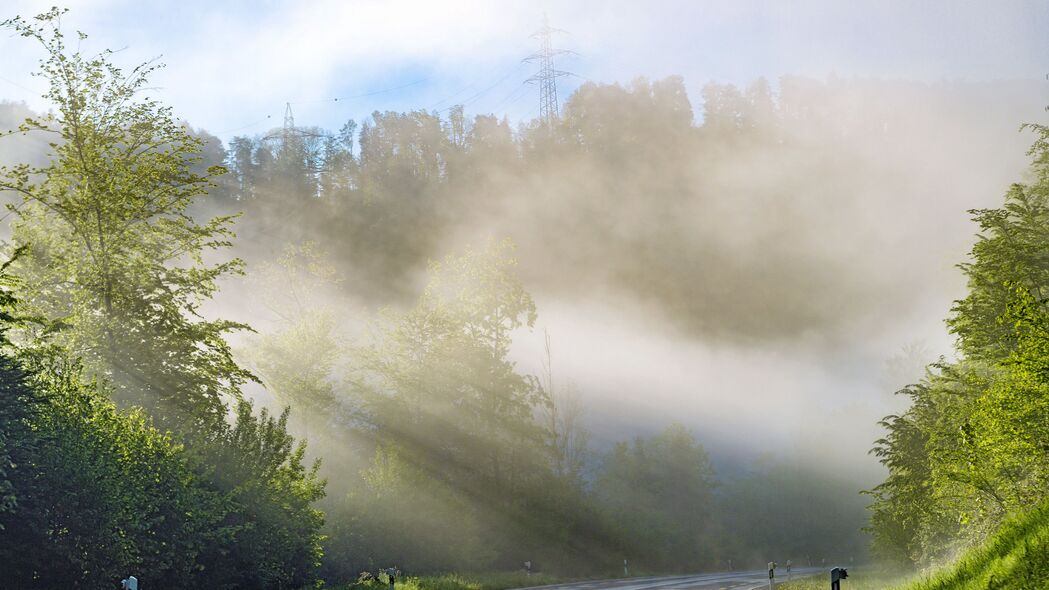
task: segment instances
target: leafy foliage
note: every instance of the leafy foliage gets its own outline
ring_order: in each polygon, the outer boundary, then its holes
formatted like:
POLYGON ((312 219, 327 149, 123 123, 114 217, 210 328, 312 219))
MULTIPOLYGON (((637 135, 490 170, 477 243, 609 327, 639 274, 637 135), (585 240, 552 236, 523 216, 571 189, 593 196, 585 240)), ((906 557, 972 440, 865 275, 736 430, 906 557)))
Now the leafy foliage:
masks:
POLYGON ((939 561, 988 537, 1009 515, 1033 508, 1046 499, 1049 458, 1049 374, 1049 314, 1045 295, 1049 282, 1049 178, 1048 129, 1035 126, 1039 138, 1030 151, 1033 158, 1032 182, 1012 185, 1001 208, 972 211, 981 231, 968 262, 960 266, 970 281, 968 296, 956 302, 948 322, 963 360, 953 363, 942 361, 920 382, 901 391, 913 400, 905 414, 887 417, 881 424, 889 431, 872 450, 889 469, 889 478, 870 492, 875 499, 871 527, 879 551, 902 562, 927 563, 939 561))
POLYGON ((110 50, 90 57, 69 49, 57 22, 62 11, 55 9, 29 20, 17 17, 2 23, 20 35, 37 41, 45 52, 38 74, 50 85, 45 97, 55 109, 44 117, 25 119, 19 132, 51 135, 51 161, 42 167, 23 164, 0 168, 0 188, 22 196, 12 242, 28 247, 15 267, 26 307, 52 324, 48 340, 82 358, 88 374, 108 380, 119 403, 144 407, 166 425, 200 425, 224 419, 224 399, 238 396, 238 386, 253 377, 234 362, 223 334, 246 326, 222 320, 205 320, 198 315, 199 305, 215 293, 218 278, 241 271, 240 260, 205 265, 203 253, 229 245, 231 216, 198 223, 187 210, 224 170, 217 166, 197 172, 203 140, 190 134, 165 105, 141 95, 157 66, 146 62, 126 73, 112 63, 110 50))
POLYGON ((91 588, 112 585, 129 571, 143 572, 142 580, 158 586, 179 587, 190 584, 198 572, 197 559, 208 546, 220 544, 227 531, 221 526, 220 511, 206 508, 218 499, 198 484, 180 446, 154 428, 140 411, 125 414, 117 411, 102 392, 80 382, 66 367, 35 371, 21 383, 35 399, 37 410, 29 421, 33 450, 20 456, 14 487, 19 500, 17 510, 4 519, 5 536, 13 542, 4 544, 5 578, 16 587, 41 585, 91 588))
POLYGON ((263 409, 256 417, 249 402, 241 402, 235 407, 235 421, 211 433, 207 444, 191 450, 206 481, 218 491, 228 507, 222 523, 234 531, 230 542, 198 560, 200 566, 211 573, 208 579, 221 581, 220 587, 237 588, 301 588, 311 584, 320 564, 323 514, 312 505, 324 496, 324 482, 317 477, 319 462, 308 468, 304 461, 305 443, 296 444, 287 431, 288 410, 276 418, 263 409))
POLYGON ((296 245, 287 245, 278 260, 261 263, 251 278, 256 297, 275 318, 274 329, 253 335, 244 351, 246 362, 280 403, 292 409, 304 424, 303 435, 310 436, 310 423, 317 425, 312 434, 331 432, 332 416, 337 414, 335 369, 341 360, 342 345, 336 329, 334 309, 324 301, 324 290, 339 283, 334 270, 312 241, 296 245))
POLYGON ((204 320, 198 307, 215 293, 218 278, 239 271, 240 261, 204 264, 205 253, 230 244, 229 216, 198 224, 188 211, 222 169, 200 170, 203 139, 192 134, 154 99, 138 99, 154 66, 145 64, 125 74, 111 63, 108 51, 91 58, 67 49, 58 21, 62 11, 54 9, 28 21, 18 17, 2 24, 39 43, 46 52, 39 74, 47 80, 54 111, 42 118, 26 118, 19 131, 52 134, 51 159, 47 166, 17 165, 0 170, 0 188, 22 196, 15 211, 13 260, 0 268, 0 517, 5 583, 17 587, 97 588, 111 586, 130 572, 151 588, 302 588, 313 584, 320 558, 322 514, 312 506, 324 495, 324 483, 304 461, 305 447, 287 434, 287 411, 276 418, 240 399, 240 385, 254 377, 235 363, 224 334, 247 327, 233 322, 204 320), (239 401, 228 417, 230 399, 239 401))
POLYGON ((102 388, 81 382, 74 362, 51 357, 50 364, 22 372, 16 360, 3 355, 4 386, 19 391, 19 396, 4 397, 4 416, 9 416, 11 406, 29 409, 16 425, 5 424, 4 435, 16 435, 20 443, 13 454, 14 471, 10 481, 17 504, 0 518, 6 541, 0 548, 7 582, 17 587, 34 586, 92 588, 112 585, 129 571, 155 588, 183 588, 206 583, 218 588, 302 588, 311 581, 319 561, 321 514, 310 505, 323 495, 323 485, 302 464, 303 447, 294 448, 284 429, 286 417, 254 416, 247 402, 239 406, 236 423, 213 437, 208 446, 187 450, 170 435, 157 430, 142 410, 118 411, 102 388))

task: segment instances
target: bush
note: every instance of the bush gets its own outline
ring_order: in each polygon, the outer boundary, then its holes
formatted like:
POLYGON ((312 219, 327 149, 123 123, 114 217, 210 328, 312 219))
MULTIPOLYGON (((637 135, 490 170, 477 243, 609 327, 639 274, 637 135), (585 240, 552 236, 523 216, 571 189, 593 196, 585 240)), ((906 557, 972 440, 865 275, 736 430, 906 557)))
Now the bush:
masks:
POLYGON ((194 444, 191 452, 169 434, 159 431, 141 410, 118 411, 100 385, 80 382, 78 365, 54 355, 25 372, 16 360, 0 354, 0 441, 4 441, 3 486, 6 510, 0 512, 4 541, 0 546, 5 583, 13 587, 98 588, 115 586, 121 578, 134 573, 148 588, 187 588, 206 584, 210 588, 302 588, 313 582, 319 562, 321 514, 310 505, 323 494, 323 484, 302 463, 304 446, 295 447, 285 429, 287 416, 253 415, 250 403, 239 404, 235 423, 194 444))

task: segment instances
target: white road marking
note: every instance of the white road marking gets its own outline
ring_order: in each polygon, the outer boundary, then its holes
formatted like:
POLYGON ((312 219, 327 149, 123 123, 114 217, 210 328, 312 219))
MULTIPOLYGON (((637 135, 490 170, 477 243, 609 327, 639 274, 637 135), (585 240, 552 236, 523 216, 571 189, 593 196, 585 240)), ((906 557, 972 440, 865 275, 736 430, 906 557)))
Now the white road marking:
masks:
MULTIPOLYGON (((742 572, 727 572, 678 576, 591 581, 535 587, 520 590, 694 590, 762 590, 768 586, 767 572, 762 569, 742 572)), ((793 571, 795 575, 804 576, 821 572, 821 568, 800 568, 793 571)))

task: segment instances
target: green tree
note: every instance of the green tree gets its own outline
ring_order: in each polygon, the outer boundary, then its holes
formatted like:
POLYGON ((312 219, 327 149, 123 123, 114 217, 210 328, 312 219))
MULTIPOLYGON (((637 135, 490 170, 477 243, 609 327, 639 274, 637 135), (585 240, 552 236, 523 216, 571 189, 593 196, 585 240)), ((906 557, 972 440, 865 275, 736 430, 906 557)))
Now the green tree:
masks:
POLYGON ((5 565, 5 582, 14 587, 98 588, 115 585, 120 576, 133 571, 149 587, 177 589, 205 585, 227 589, 266 588, 301 588, 313 583, 320 558, 322 514, 311 505, 322 497, 324 484, 303 462, 304 446, 295 446, 286 431, 286 416, 254 415, 247 401, 238 405, 235 422, 210 433, 210 444, 186 449, 169 434, 158 431, 141 409, 118 411, 103 388, 81 381, 75 362, 56 354, 31 358, 42 362, 25 371, 6 353, 0 355, 0 374, 7 397, 0 400, 0 416, 7 418, 14 403, 28 408, 15 425, 3 421, 2 438, 16 437, 19 443, 9 455, 14 468, 5 480, 15 501, 0 516, 5 543, 0 543, 0 559, 5 565))
POLYGON ((374 344, 356 350, 357 386, 370 425, 403 444, 402 454, 423 465, 441 462, 431 468, 469 488, 476 484, 499 492, 508 502, 525 471, 521 467, 530 460, 526 450, 541 440, 541 432, 533 418, 533 410, 545 399, 529 380, 517 373, 508 357, 513 329, 534 324, 536 315, 534 303, 515 275, 511 243, 491 243, 483 250, 467 250, 463 256, 451 256, 430 266, 430 281, 415 308, 403 314, 387 314, 374 344))
MULTIPOLYGON (((334 373, 341 356, 342 344, 336 332, 335 313, 325 299, 339 282, 335 269, 312 241, 294 245, 286 245, 280 257, 260 264, 250 281, 259 301, 274 317, 274 329, 252 336, 245 351, 246 361, 280 403, 293 409, 302 421, 304 435, 310 435, 310 422, 323 426, 329 425, 336 406, 335 378, 334 373)), ((328 432, 331 428, 322 428, 320 432, 328 432)))
POLYGON ((34 443, 27 422, 33 411, 33 397, 24 385, 24 376, 20 367, 6 355, 9 351, 8 330, 15 320, 16 300, 12 292, 14 281, 7 272, 12 262, 9 260, 0 265, 0 352, 4 353, 0 358, 0 514, 14 510, 17 505, 17 497, 12 480, 12 472, 19 467, 21 457, 25 456, 34 443))
POLYGON ((411 466, 412 480, 432 479, 432 490, 452 490, 471 509, 463 514, 447 509, 438 513, 447 516, 446 530, 457 530, 472 522, 485 523, 479 539, 496 557, 516 565, 524 529, 536 527, 535 505, 543 496, 544 485, 550 482, 551 457, 547 434, 536 419, 536 411, 546 404, 545 392, 535 386, 534 381, 518 373, 509 357, 512 332, 535 323, 535 304, 516 276, 512 244, 506 240, 431 264, 430 281, 415 307, 403 313, 386 312, 375 328, 375 341, 354 351, 352 383, 361 408, 360 429, 363 439, 376 442, 370 448, 411 466))
POLYGON ((234 420, 212 432, 210 444, 192 449, 198 468, 228 506, 222 523, 233 530, 232 541, 200 556, 197 561, 204 571, 210 572, 207 583, 219 588, 303 588, 313 583, 321 560, 323 536, 320 531, 324 521, 324 514, 313 505, 324 496, 325 481, 318 476, 319 460, 308 466, 305 459, 306 443, 297 444, 287 430, 288 410, 275 417, 263 409, 256 415, 250 402, 242 401, 236 405, 234 420))
POLYGON ((707 544, 713 509, 714 471, 706 451, 682 425, 673 425, 662 433, 649 439, 636 438, 632 443, 619 442, 606 458, 597 478, 596 493, 609 518, 618 525, 623 552, 634 556, 637 563, 647 568, 664 571, 673 570, 680 571, 711 565, 711 547, 707 544))
POLYGON ((902 390, 912 398, 912 406, 903 414, 883 420, 888 435, 877 442, 873 451, 889 470, 888 479, 870 492, 875 497, 871 526, 877 549, 884 554, 918 563, 931 563, 954 553, 955 549, 983 539, 1011 513, 1029 508, 1047 497, 1049 432, 1045 425, 1049 419, 1049 315, 1046 310, 1046 289, 1049 285, 1049 179, 1049 128, 1031 125, 1038 136, 1029 153, 1033 161, 1030 182, 1011 185, 1001 207, 970 211, 981 230, 967 262, 959 266, 968 280, 968 294, 955 304, 947 324, 956 337, 961 360, 954 363, 941 362, 923 381, 902 390))
POLYGON ((232 531, 223 524, 220 498, 196 478, 181 447, 170 435, 157 431, 140 409, 121 414, 107 398, 105 391, 79 381, 72 361, 55 367, 53 356, 50 367, 37 367, 15 384, 31 394, 36 407, 28 423, 31 429, 32 451, 21 455, 14 482, 18 500, 17 510, 0 520, 9 541, 0 545, 0 558, 5 564, 5 582, 15 587, 51 587, 94 588, 114 585, 120 573, 139 572, 143 582, 162 589, 190 586, 199 573, 198 560, 210 547, 228 546, 232 531))
MULTIPOLYGON (((156 100, 142 96, 157 65, 146 63, 125 72, 112 63, 110 50, 90 57, 69 49, 58 23, 62 11, 53 9, 30 20, 17 17, 2 23, 18 34, 37 41, 45 53, 38 73, 50 86, 44 97, 55 107, 47 116, 26 119, 19 131, 51 135, 51 162, 44 166, 19 165, 0 168, 0 188, 21 195, 11 242, 29 247, 14 269, 24 285, 22 298, 31 312, 53 322, 49 339, 83 360, 86 373, 109 381, 119 404, 143 406, 166 424, 203 425, 225 419, 225 400, 239 395, 238 386, 253 377, 234 362, 224 335, 246 326, 228 321, 203 319, 198 306, 215 294, 218 278, 241 272, 240 260, 206 264, 205 255, 229 245, 231 217, 221 217, 199 224, 186 210, 214 184, 213 178, 225 171, 215 166, 201 173, 194 170, 204 144, 156 100)), ((30 341, 46 333, 38 331, 22 335, 30 341)))

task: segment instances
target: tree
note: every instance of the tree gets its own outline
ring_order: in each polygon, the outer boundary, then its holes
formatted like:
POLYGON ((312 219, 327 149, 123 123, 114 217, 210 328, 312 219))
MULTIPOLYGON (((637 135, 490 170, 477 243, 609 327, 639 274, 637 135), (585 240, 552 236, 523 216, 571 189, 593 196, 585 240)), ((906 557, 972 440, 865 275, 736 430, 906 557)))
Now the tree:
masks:
POLYGON ((474 511, 445 523, 450 531, 475 520, 486 524, 481 541, 500 558, 515 561, 508 547, 520 547, 521 530, 538 525, 527 516, 549 481, 551 460, 546 433, 536 419, 536 411, 545 404, 545 393, 517 371, 509 357, 512 331, 533 325, 536 315, 534 303, 516 276, 511 242, 489 242, 484 249, 473 249, 431 264, 429 283, 413 309, 403 313, 386 312, 375 328, 375 341, 354 351, 352 383, 361 408, 360 427, 362 439, 375 441, 371 450, 412 466, 412 479, 431 478, 434 491, 453 489, 474 511))
POLYGON ((194 135, 156 100, 142 96, 157 65, 145 62, 126 73, 112 63, 110 50, 89 57, 68 49, 58 23, 62 11, 54 9, 29 20, 18 17, 4 22, 4 26, 39 43, 46 53, 38 72, 50 85, 45 96, 55 107, 47 116, 25 119, 20 132, 51 135, 51 162, 44 166, 19 165, 0 168, 0 188, 21 195, 11 241, 28 247, 13 269, 24 285, 23 298, 28 309, 51 322, 52 331, 21 334, 24 340, 56 343, 83 360, 86 374, 109 380, 118 403, 145 407, 165 424, 197 427, 225 419, 225 399, 238 397, 240 385, 253 377, 234 362, 224 335, 247 327, 234 322, 201 318, 198 307, 215 293, 218 278, 241 272, 241 260, 205 264, 204 256, 229 245, 231 216, 198 223, 186 211, 225 170, 215 165, 202 173, 194 170, 206 141, 194 135))
POLYGON ((607 456, 597 478, 596 495, 612 521, 618 524, 622 550, 636 556, 639 564, 651 569, 680 571, 710 564, 710 552, 705 550, 706 535, 710 529, 713 506, 714 472, 705 450, 682 425, 672 425, 660 434, 649 439, 636 438, 632 443, 620 442, 607 456))
POLYGON ((1049 430, 1044 426, 1049 420, 1049 315, 1045 293, 1049 283, 1049 264, 1045 255, 1049 241, 1049 128, 1033 126, 1038 136, 1029 153, 1033 157, 1032 182, 1012 184, 1001 207, 970 211, 981 230, 967 262, 959 266, 968 279, 968 294, 954 304, 948 326, 956 336, 961 360, 954 363, 941 362, 919 383, 903 389, 913 400, 907 412, 884 419, 887 435, 877 442, 873 452, 889 470, 888 479, 869 493, 875 497, 871 526, 877 550, 900 560, 926 564, 954 554, 957 548, 985 538, 1012 512, 1024 510, 1044 500, 1049 482, 1049 430))
POLYGON ((217 588, 304 588, 313 583, 321 561, 324 515, 312 505, 324 497, 326 482, 318 476, 319 460, 308 466, 305 459, 306 443, 297 443, 287 431, 288 409, 275 417, 264 409, 256 415, 250 402, 242 401, 235 406, 233 423, 224 423, 210 434, 210 444, 191 449, 205 480, 219 493, 226 507, 222 523, 233 531, 231 541, 198 557, 198 563, 210 574, 207 583, 217 588))
POLYGON ((513 329, 533 325, 536 315, 534 303, 513 272, 512 244, 506 240, 431 264, 430 281, 415 308, 404 314, 388 314, 375 343, 357 350, 356 384, 370 426, 402 440, 404 455, 423 465, 439 462, 433 469, 459 481, 459 486, 497 488, 508 501, 521 475, 520 465, 529 460, 525 449, 542 440, 532 413, 544 398, 524 376, 518 374, 508 357, 513 329))
POLYGON ((0 517, 5 542, 0 544, 0 559, 5 564, 4 581, 13 587, 98 588, 114 585, 122 573, 133 572, 150 587, 175 589, 205 585, 216 588, 304 588, 314 580, 320 557, 322 515, 310 505, 322 497, 324 484, 303 463, 304 445, 295 446, 286 431, 286 414, 276 419, 263 412, 256 417, 247 401, 238 405, 235 421, 210 434, 210 444, 187 449, 170 434, 158 431, 140 409, 119 412, 99 385, 82 382, 74 360, 55 355, 16 360, 6 351, 0 355, 0 387, 11 396, 0 399, 0 438, 16 437, 19 443, 10 456, 16 469, 0 482, 16 500, 0 517), (6 422, 14 403, 29 407, 17 423, 6 422))
POLYGON ((304 424, 304 434, 309 436, 309 422, 330 423, 336 400, 334 371, 340 359, 342 346, 337 335, 333 310, 325 301, 326 291, 339 283, 333 267, 311 241, 296 245, 286 245, 282 254, 276 261, 261 263, 251 282, 261 303, 275 318, 275 330, 252 336, 245 352, 249 366, 260 376, 262 382, 281 404, 293 408, 304 424))
POLYGON ((537 384, 538 388, 545 393, 546 403, 543 409, 543 417, 553 459, 553 470, 555 475, 571 485, 583 487, 583 472, 589 452, 588 445, 590 434, 583 424, 584 408, 577 385, 570 380, 561 385, 554 377, 550 337, 548 332, 545 336, 545 354, 541 374, 537 384))
MULTIPOLYGON (((18 499, 12 480, 13 471, 19 468, 22 459, 33 446, 33 440, 27 423, 34 410, 34 397, 25 385, 25 377, 21 368, 6 355, 0 355, 0 514, 13 511, 17 506, 18 499)), ((15 320, 16 300, 12 291, 14 282, 8 273, 12 260, 0 264, 0 352, 7 353, 10 346, 6 333, 15 320)))

